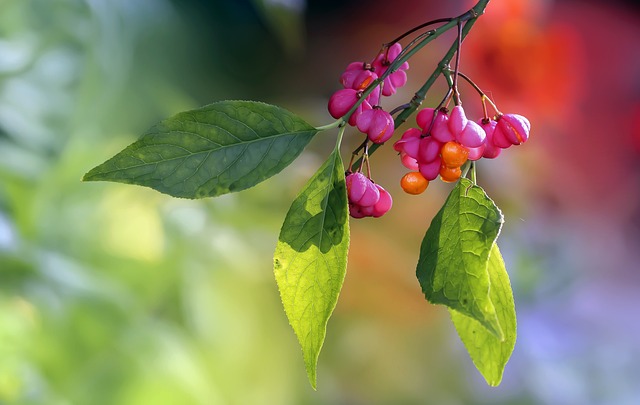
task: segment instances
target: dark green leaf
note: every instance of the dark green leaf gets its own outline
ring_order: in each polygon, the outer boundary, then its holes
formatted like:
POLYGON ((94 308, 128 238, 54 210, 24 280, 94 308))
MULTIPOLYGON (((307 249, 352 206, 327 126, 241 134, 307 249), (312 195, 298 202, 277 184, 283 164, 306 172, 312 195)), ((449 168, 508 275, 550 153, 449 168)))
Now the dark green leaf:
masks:
POLYGON ((487 265, 490 250, 500 231, 503 219, 500 211, 482 189, 463 177, 452 191, 441 209, 434 218, 422 242, 419 261, 417 267, 417 276, 427 300, 435 304, 442 304, 478 321, 498 338, 502 339, 503 335, 494 306, 489 296, 490 283, 487 265))
POLYGON ((516 314, 512 291, 507 272, 497 244, 494 243, 490 255, 488 263, 488 270, 490 281, 490 298, 496 309, 497 317, 504 335, 504 340, 500 340, 474 319, 461 314, 454 310, 450 310, 451 317, 460 337, 468 351, 475 365, 484 377, 489 385, 496 386, 500 384, 504 368, 510 357, 515 345, 516 337, 516 314))
POLYGON ((325 337, 327 322, 335 306, 345 277, 349 242, 348 211, 344 169, 337 147, 329 158, 309 181, 294 201, 283 224, 274 256, 274 272, 286 314, 300 342, 307 372, 311 384, 315 389, 317 360, 325 337))
POLYGON ((295 115, 279 107, 252 101, 222 101, 194 110, 183 112, 161 122, 152 128, 137 141, 107 161, 88 172, 84 177, 84 181, 111 181, 146 186, 176 197, 191 198, 212 197, 249 188, 278 173, 296 158, 316 133, 316 129, 295 115))

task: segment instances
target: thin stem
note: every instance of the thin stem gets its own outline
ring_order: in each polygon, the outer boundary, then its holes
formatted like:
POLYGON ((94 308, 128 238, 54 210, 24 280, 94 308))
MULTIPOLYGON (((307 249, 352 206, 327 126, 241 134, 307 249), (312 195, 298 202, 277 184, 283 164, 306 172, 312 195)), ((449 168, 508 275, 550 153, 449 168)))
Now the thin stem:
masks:
POLYGON ((455 65, 455 69, 452 86, 453 86, 453 91, 454 103, 456 106, 461 104, 459 91, 457 86, 460 63, 460 59, 462 42, 463 38, 462 37, 462 26, 461 22, 458 22, 457 29, 458 33, 457 40, 457 47, 455 65))
POLYGON ((441 23, 446 23, 451 21, 451 18, 439 18, 441 19, 436 19, 419 25, 409 30, 393 40, 386 44, 384 44, 385 47, 389 47, 403 39, 409 35, 419 30, 431 25, 441 23))
POLYGON ((485 102, 488 101, 499 116, 502 114, 498 109, 494 102, 480 89, 480 87, 467 76, 459 71, 458 75, 468 82, 481 96, 482 105, 484 114, 484 118, 488 119, 488 113, 485 102))
POLYGON ((475 161, 471 161, 470 168, 470 172, 471 180, 475 186, 476 184, 477 186, 476 170, 476 166, 475 161))
POLYGON ((349 173, 353 172, 352 170, 353 162, 355 158, 357 155, 352 153, 349 164, 348 163, 346 172, 349 173))
POLYGON ((345 121, 341 119, 338 119, 332 123, 322 126, 316 127, 315 129, 319 132, 339 127, 345 125, 345 121))
POLYGON ((366 167, 367 171, 367 176, 370 180, 371 178, 371 169, 369 160, 368 143, 368 141, 365 145, 363 156, 363 157, 365 160, 366 167))
POLYGON ((485 100, 486 100, 486 97, 481 97, 481 100, 483 112, 483 123, 487 123, 489 119, 488 113, 485 100))
POLYGON ((391 110, 389 114, 393 116, 394 115, 399 112, 405 109, 410 107, 410 105, 409 103, 405 103, 391 110))
POLYGON ((360 150, 364 149, 367 145, 368 141, 368 137, 366 135, 364 140, 352 153, 356 155, 358 154, 360 150))
POLYGON ((461 72, 458 72, 458 75, 464 79, 466 81, 482 96, 486 96, 486 95, 475 82, 474 82, 466 75, 461 72))
POLYGON ((346 127, 344 125, 339 127, 338 136, 336 142, 336 147, 335 145, 336 150, 339 150, 340 148, 343 137, 346 127))
POLYGON ((400 57, 402 56, 411 49, 418 43, 436 32, 435 30, 431 30, 426 32, 419 35, 406 45, 402 50, 398 56, 400 57))
POLYGON ((495 103, 494 103, 486 94, 482 96, 483 99, 489 102, 492 107, 495 111, 497 115, 503 115, 497 107, 495 103))
POLYGON ((471 165, 471 161, 466 161, 468 162, 465 162, 461 169, 461 174, 460 178, 465 178, 467 175, 469 171, 471 165))
MULTIPOLYGON (((352 170, 353 162, 355 158, 356 157, 357 157, 359 152, 367 146, 368 140, 368 136, 367 138, 366 135, 364 140, 357 148, 352 151, 351 158, 348 166, 348 170, 350 171, 354 171, 356 170, 352 170)), ((359 169, 356 171, 361 171, 361 167, 356 168, 359 169)))
POLYGON ((451 86, 440 103, 437 108, 434 109, 433 117, 432 118, 429 125, 428 129, 425 133, 421 135, 421 139, 427 136, 428 135, 430 136, 433 129, 433 128, 437 115, 445 104, 447 104, 450 99, 451 96, 453 91, 451 86))
MULTIPOLYGON (((406 45, 401 51, 396 58, 401 58, 415 46, 426 38, 436 33, 436 30, 431 30, 426 32, 419 35, 406 45)), ((386 48, 388 53, 389 48, 386 48)))
POLYGON ((442 108, 443 107, 448 108, 449 103, 454 95, 454 85, 453 80, 451 76, 451 71, 452 70, 448 69, 442 72, 442 73, 446 80, 449 87, 449 89, 445 96, 437 108, 438 110, 442 108))

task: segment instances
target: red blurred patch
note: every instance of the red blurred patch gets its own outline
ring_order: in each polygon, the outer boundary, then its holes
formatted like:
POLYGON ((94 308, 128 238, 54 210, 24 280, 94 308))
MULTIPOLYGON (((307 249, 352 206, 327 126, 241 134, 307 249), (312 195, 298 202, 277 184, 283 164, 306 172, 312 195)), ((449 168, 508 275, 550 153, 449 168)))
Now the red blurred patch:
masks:
POLYGON ((640 103, 637 103, 631 107, 630 124, 630 131, 632 139, 632 142, 636 152, 640 154, 640 103))
POLYGON ((584 68, 583 45, 573 27, 558 22, 543 28, 530 19, 511 17, 497 24, 480 20, 465 45, 463 52, 468 63, 464 66, 470 66, 473 71, 473 75, 481 87, 499 96, 496 102, 508 99, 526 101, 527 105, 535 108, 541 113, 551 113, 560 110, 577 97, 584 82, 584 68))

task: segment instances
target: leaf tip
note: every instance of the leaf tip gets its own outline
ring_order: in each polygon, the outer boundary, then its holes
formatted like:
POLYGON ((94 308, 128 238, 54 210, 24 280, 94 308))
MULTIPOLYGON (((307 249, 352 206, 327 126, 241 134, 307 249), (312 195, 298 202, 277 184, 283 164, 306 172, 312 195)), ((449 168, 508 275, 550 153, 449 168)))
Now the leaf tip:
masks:
POLYGON ((100 170, 103 165, 104 164, 97 165, 99 166, 94 167, 84 174, 82 178, 81 179, 82 182, 97 181, 103 180, 100 177, 100 173, 99 168, 100 170))
POLYGON ((309 382, 314 391, 317 391, 317 362, 310 362, 305 359, 305 367, 306 369, 309 382))
POLYGON ((308 375, 310 384, 314 391, 317 391, 317 383, 315 375, 315 372, 313 378, 310 374, 308 375))
POLYGON ((497 387, 501 384, 502 378, 502 376, 499 376, 501 377, 495 380, 486 380, 489 386, 493 387, 497 387))
POLYGON ((82 176, 81 181, 84 182, 92 181, 91 171, 89 171, 82 176))

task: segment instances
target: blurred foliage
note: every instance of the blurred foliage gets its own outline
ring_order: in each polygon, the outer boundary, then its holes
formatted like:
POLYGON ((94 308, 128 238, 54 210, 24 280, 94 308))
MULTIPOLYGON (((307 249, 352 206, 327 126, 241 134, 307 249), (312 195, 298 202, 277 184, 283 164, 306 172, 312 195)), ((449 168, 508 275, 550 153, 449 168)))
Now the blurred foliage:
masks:
POLYGON ((143 189, 80 184, 80 175, 110 152, 135 139, 138 132, 158 118, 197 104, 181 87, 189 87, 181 42, 188 41, 187 28, 169 4, 157 2, 3 1, 0 12, 2 66, 0 164, 0 314, 0 403, 123 403, 257 403, 256 394, 266 389, 280 403, 295 393, 279 387, 300 363, 284 344, 266 349, 258 335, 268 336, 271 341, 296 343, 281 316, 278 328, 271 321, 281 310, 270 269, 270 258, 278 230, 273 209, 286 210, 278 198, 265 187, 251 191, 248 198, 227 197, 213 204, 170 199, 143 189), (278 364, 279 372, 254 369, 259 363, 278 364), (243 390, 248 380, 257 390, 243 390))
MULTIPOLYGON (((424 303, 414 273, 420 239, 447 190, 435 186, 431 199, 396 199, 396 210, 380 221, 353 226, 348 275, 320 359, 318 393, 308 387, 299 348, 280 304, 270 262, 280 225, 294 196, 329 153, 334 137, 314 139, 308 152, 280 175, 248 191, 205 201, 172 199, 147 189, 115 184, 82 184, 79 179, 86 171, 135 140, 150 125, 177 112, 222 99, 258 99, 282 105, 317 124, 325 118, 326 96, 335 90, 338 70, 365 51, 353 44, 376 32, 370 54, 376 53, 383 34, 398 31, 394 4, 379 2, 363 8, 362 2, 313 1, 281 25, 282 12, 255 7, 256 1, 81 0, 1 0, 0 5, 0 404, 463 404, 632 404, 637 388, 638 329, 628 329, 638 300, 628 269, 638 268, 622 246, 614 257, 604 254, 602 261, 616 270, 603 277, 594 277, 593 262, 584 256, 593 245, 582 244, 589 228, 580 226, 592 211, 571 217, 546 208, 564 204, 555 193, 536 194, 536 184, 551 187, 534 148, 530 160, 507 160, 486 168, 487 190, 504 210, 507 218, 501 246, 514 283, 520 338, 500 389, 490 391, 473 368, 444 313, 424 303), (514 180, 526 174, 503 168, 518 164, 528 170, 530 184, 514 180), (288 42, 305 22, 308 40, 288 42), (517 218, 530 218, 524 227, 517 218)), ((407 20, 459 12, 456 6, 407 1, 407 20)), ((381 181, 392 185, 403 170, 399 168, 377 170, 381 181)), ((393 153, 379 152, 379 163, 397 162, 393 153)), ((567 190, 565 181, 553 190, 567 190)), ((610 209, 612 215, 630 211, 610 209)), ((635 202, 631 193, 622 201, 635 202)))

